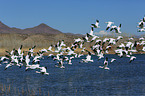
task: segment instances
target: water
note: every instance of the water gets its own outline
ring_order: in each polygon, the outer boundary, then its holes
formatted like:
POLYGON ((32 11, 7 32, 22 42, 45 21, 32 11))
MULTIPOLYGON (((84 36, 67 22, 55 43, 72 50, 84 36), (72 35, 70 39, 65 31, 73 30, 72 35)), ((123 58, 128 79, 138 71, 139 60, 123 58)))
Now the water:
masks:
MULTIPOLYGON (((99 66, 103 65, 104 58, 99 61, 98 61, 96 56, 92 57, 94 61, 93 63, 79 63, 79 62, 82 58, 86 58, 84 56, 80 58, 76 58, 72 60, 73 65, 71 65, 65 64, 65 69, 63 69, 55 68, 54 65, 56 62, 46 57, 40 62, 43 66, 47 66, 48 67, 47 71, 51 74, 48 76, 46 75, 36 74, 34 70, 26 71, 25 73, 25 67, 19 68, 15 66, 14 66, 5 70, 4 69, 5 66, 3 65, 0 66, 0 84, 6 84, 6 85, 10 84, 14 87, 18 89, 24 88, 25 89, 33 89, 35 92, 35 96, 39 95, 38 89, 41 88, 41 91, 43 91, 43 95, 47 96, 46 95, 48 92, 50 96, 104 96, 113 95, 118 96, 122 95, 133 96, 145 96, 145 54, 138 54, 134 55, 138 58, 131 63, 129 63, 129 58, 120 58, 115 55, 104 55, 110 58, 114 58, 118 59, 111 64, 108 66, 111 69, 109 70, 100 69, 99 66)), ((17 94, 13 92, 9 95, 17 94)))

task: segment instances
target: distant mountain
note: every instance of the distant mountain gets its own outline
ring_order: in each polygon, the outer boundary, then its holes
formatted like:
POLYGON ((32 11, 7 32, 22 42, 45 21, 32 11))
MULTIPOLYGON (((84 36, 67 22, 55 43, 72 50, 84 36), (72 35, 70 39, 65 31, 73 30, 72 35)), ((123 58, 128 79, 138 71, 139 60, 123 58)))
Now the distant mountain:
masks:
POLYGON ((58 34, 63 33, 58 30, 54 29, 43 23, 41 23, 41 24, 32 28, 27 28, 23 30, 23 33, 26 34, 58 34))
MULTIPOLYGON (((4 48, 6 50, 12 50, 14 48, 19 48, 21 44, 22 46, 23 44, 24 48, 30 48, 35 45, 38 47, 36 48, 48 48, 51 44, 53 45, 57 44, 58 41, 63 40, 64 40, 64 41, 67 46, 72 46, 70 45, 74 42, 74 38, 80 38, 84 35, 79 34, 67 33, 62 33, 61 31, 54 29, 43 23, 40 24, 40 25, 30 28, 23 29, 15 28, 12 27, 12 28, 6 25, 1 22, 0 23, 0 48, 4 48)), ((5 54, 4 52, 0 51, 0 55, 5 54)))
POLYGON ((11 28, 8 26, 4 24, 0 21, 0 33, 21 33, 22 30, 17 28, 11 28))
POLYGON ((58 34, 63 33, 58 30, 54 29, 43 23, 42 23, 39 25, 32 28, 21 29, 17 28, 12 28, 6 25, 0 21, 0 33, 16 33, 21 34, 19 33, 24 34, 58 34))

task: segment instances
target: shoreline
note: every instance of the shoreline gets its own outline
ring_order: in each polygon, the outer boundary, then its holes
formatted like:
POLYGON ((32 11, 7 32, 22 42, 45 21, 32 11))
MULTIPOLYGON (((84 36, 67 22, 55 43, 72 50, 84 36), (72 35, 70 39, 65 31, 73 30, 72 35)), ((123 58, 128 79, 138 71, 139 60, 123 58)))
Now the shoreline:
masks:
MULTIPOLYGON (((5 48, 0 48, 0 57, 3 56, 5 56, 7 54, 6 51, 12 51, 5 48)), ((34 51, 35 53, 42 49, 43 49, 45 48, 35 48, 34 51)), ((30 49, 28 48, 22 48, 22 51, 28 51, 30 49)), ((47 55, 52 53, 53 55, 53 52, 47 52, 49 53, 44 53, 44 56, 48 56, 47 55)), ((145 52, 135 52, 137 53, 132 53, 135 54, 145 54, 145 52)), ((115 52, 111 51, 107 54, 115 54, 115 52)), ((79 49, 74 52, 79 53, 80 53, 80 50, 79 49)), ((84 55, 88 54, 86 53, 85 51, 84 55)), ((47 48, 44 49, 48 49, 49 48, 47 48)), ((54 54, 56 54, 55 52, 54 54)))

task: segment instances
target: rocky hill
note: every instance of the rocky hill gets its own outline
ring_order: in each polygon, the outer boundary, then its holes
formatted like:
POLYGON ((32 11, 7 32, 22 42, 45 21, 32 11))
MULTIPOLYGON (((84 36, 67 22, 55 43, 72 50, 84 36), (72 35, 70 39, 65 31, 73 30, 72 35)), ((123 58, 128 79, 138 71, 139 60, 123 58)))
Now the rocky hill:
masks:
POLYGON ((65 42, 68 46, 73 42, 74 38, 82 37, 82 35, 80 34, 64 33, 56 29, 52 28, 49 26, 43 23, 40 24, 40 25, 30 28, 22 29, 16 28, 12 28, 4 24, 5 23, 0 22, 0 48, 9 49, 16 48, 20 46, 21 44, 25 46, 24 47, 28 48, 33 46, 35 45, 40 48, 40 47, 44 48, 43 47, 47 48, 48 46, 52 44, 56 44, 59 40, 64 40, 65 42))
POLYGON ((1 21, 0 24, 0 33, 8 33, 12 34, 10 33, 23 34, 58 34, 63 33, 58 30, 54 29, 43 23, 42 23, 39 25, 32 28, 21 29, 17 28, 11 28, 3 23, 1 21))

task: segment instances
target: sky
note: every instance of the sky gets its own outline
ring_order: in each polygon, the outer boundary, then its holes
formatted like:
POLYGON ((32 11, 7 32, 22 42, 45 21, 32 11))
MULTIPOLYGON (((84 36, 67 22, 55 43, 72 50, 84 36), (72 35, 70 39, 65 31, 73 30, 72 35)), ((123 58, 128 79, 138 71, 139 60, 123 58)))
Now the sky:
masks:
POLYGON ((121 28, 121 32, 124 33, 132 35, 140 35, 145 34, 145 32, 137 32, 137 28, 139 20, 143 18, 145 15, 145 0, 0 0, 0 21, 9 26, 23 29, 33 27, 38 25, 42 23, 44 23, 53 28, 59 30, 64 33, 85 34, 91 31, 91 24, 95 23, 96 19, 100 21, 99 22, 100 28, 95 29, 94 32, 101 34, 101 32, 106 33, 110 32, 109 31, 105 31, 107 25, 105 22, 109 21, 113 21, 115 25, 119 26, 119 24, 122 24, 121 28))

